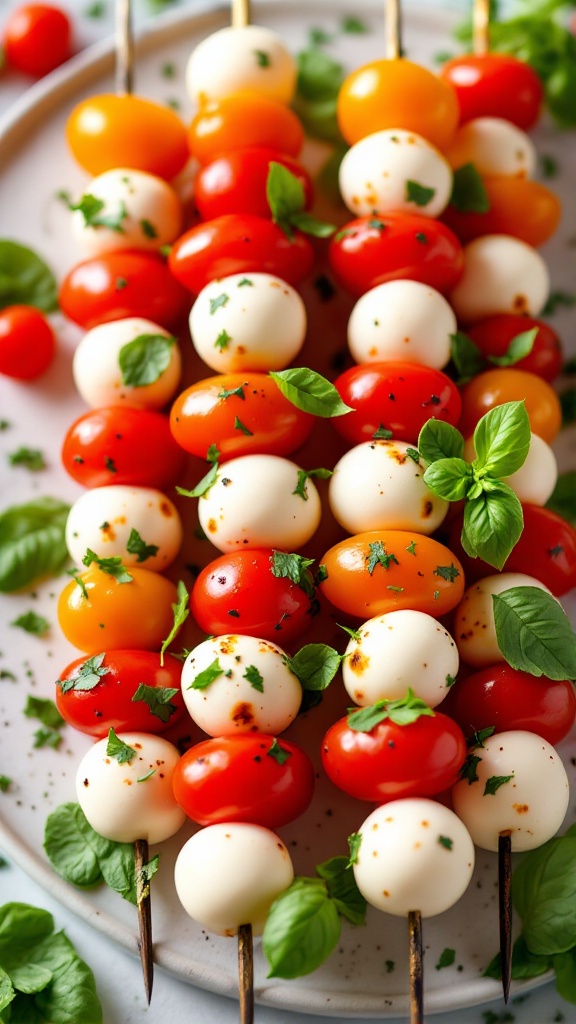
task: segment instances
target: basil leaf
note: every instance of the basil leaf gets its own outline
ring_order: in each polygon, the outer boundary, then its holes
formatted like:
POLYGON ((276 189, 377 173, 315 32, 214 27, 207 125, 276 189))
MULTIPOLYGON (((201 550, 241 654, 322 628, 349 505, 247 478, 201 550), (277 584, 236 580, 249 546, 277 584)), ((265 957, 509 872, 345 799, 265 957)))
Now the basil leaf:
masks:
POLYGON ((429 465, 424 474, 423 480, 433 493, 449 501, 455 501, 463 499, 467 494, 473 481, 471 465, 461 458, 442 458, 429 465))
POLYGON ((532 350, 539 329, 536 327, 521 333, 512 338, 504 355, 500 356, 488 356, 488 361, 495 365, 502 367, 512 366, 528 355, 532 350))
POLYGON ((461 212, 486 213, 490 208, 489 198, 481 176, 474 164, 470 162, 456 169, 453 175, 453 186, 449 204, 461 212))
POLYGON ((436 419, 429 419, 422 428, 418 437, 417 448, 422 459, 427 463, 432 464, 441 459, 462 459, 464 450, 464 439, 458 430, 451 425, 436 419))
POLYGON ((450 335, 451 345, 451 357, 458 374, 458 383, 462 385, 485 369, 488 363, 472 339, 463 332, 459 331, 450 335))
POLYGON ((176 488, 177 493, 185 497, 201 497, 211 488, 216 481, 219 467, 218 462, 213 462, 209 470, 193 489, 187 490, 178 486, 176 488))
MULTIPOLYGON (((541 976, 551 968, 551 961, 549 957, 536 956, 529 951, 522 933, 515 941, 512 952, 512 979, 517 980, 541 976)), ((484 972, 483 976, 500 980, 502 976, 500 955, 498 952, 484 972)))
POLYGON ((564 518, 574 526, 576 526, 576 471, 571 471, 560 475, 557 480, 553 493, 545 506, 559 515, 564 518))
POLYGON ((268 977, 293 978, 313 972, 324 962, 337 945, 341 930, 341 922, 335 903, 329 896, 326 885, 319 879, 297 878, 287 890, 273 903, 266 921, 262 938, 262 947, 270 968, 268 977))
POLYGON ((314 560, 294 553, 289 553, 273 550, 270 559, 271 564, 270 571, 275 578, 287 578, 302 589, 311 600, 315 595, 314 580, 309 568, 314 564, 314 560))
POLYGON ((39 698, 28 695, 26 705, 22 713, 27 717, 37 719, 48 728, 57 729, 61 728, 66 724, 64 719, 60 714, 54 701, 48 698, 39 698))
POLYGON ((113 727, 110 727, 108 734, 108 740, 106 748, 106 756, 115 758, 120 764, 131 761, 136 754, 136 749, 123 742, 116 733, 113 727))
POLYGON ((65 527, 69 509, 68 505, 54 498, 44 497, 19 506, 12 506, 0 514, 0 591, 9 592, 19 589, 49 574, 59 572, 68 557, 65 539, 65 527))
POLYGON ((514 872, 512 887, 514 904, 522 919, 522 932, 530 952, 540 956, 548 956, 566 952, 573 947, 576 930, 576 910, 573 895, 576 890, 576 837, 564 836, 555 838, 525 856, 514 872))
POLYGON ((508 476, 515 472, 523 465, 529 450, 531 434, 529 421, 524 401, 513 401, 497 406, 484 415, 479 421, 474 432, 474 446, 477 458, 473 466, 497 477, 508 476))
POLYGON ((472 500, 468 500, 465 507, 461 542, 466 553, 472 557, 479 557, 497 569, 501 569, 520 537, 523 526, 522 507, 516 495, 508 485, 498 482, 498 489, 488 493, 484 491, 472 500))
POLYGON ((31 610, 29 610, 18 617, 9 624, 12 626, 17 627, 22 629, 29 634, 40 636, 44 635, 50 629, 50 623, 42 616, 31 610))
POLYGON ((317 416, 327 418, 343 415, 353 410, 343 402, 336 388, 322 376, 309 368, 301 367, 276 372, 270 371, 269 376, 273 379, 284 396, 298 408, 317 416))
POLYGON ((544 675, 554 680, 576 679, 576 639, 566 615, 558 602, 549 594, 535 587, 516 587, 493 596, 494 617, 498 645, 507 662, 514 668, 526 671, 535 676, 544 675))
POLYGON ((48 912, 25 904, 15 903, 9 903, 0 907, 0 959, 3 963, 7 955, 18 956, 26 952, 28 948, 40 941, 53 931, 54 923, 52 915, 48 912))
POLYGON ((111 669, 102 666, 105 656, 105 652, 95 655, 93 655, 82 664, 72 677, 62 680, 57 681, 60 686, 63 694, 72 689, 82 691, 88 691, 94 688, 99 683, 101 678, 111 672, 111 669))
POLYGON ((303 647, 292 657, 287 659, 288 666, 301 683, 303 689, 321 691, 327 688, 339 669, 343 657, 333 648, 324 644, 308 644, 303 647))
POLYGON ((160 651, 160 663, 162 667, 164 663, 164 654, 177 635, 181 627, 188 617, 190 612, 188 605, 189 601, 189 594, 183 581, 179 581, 177 587, 177 592, 178 602, 172 604, 172 609, 174 617, 172 627, 168 635, 162 643, 160 651))
POLYGON ((13 241, 2 239, 0 243, 0 308, 16 305, 30 305, 46 313, 52 312, 58 308, 58 291, 56 281, 50 269, 32 250, 13 241))
POLYGON ((350 859, 344 856, 336 856, 316 866, 316 872, 326 883, 329 895, 334 899, 339 913, 348 919, 353 925, 360 926, 365 924, 367 902, 358 889, 350 859))
POLYGON ((91 888, 105 881, 112 888, 131 903, 136 903, 136 886, 133 843, 116 843, 101 836, 92 829, 79 805, 75 803, 68 803, 59 806, 48 816, 45 827, 44 846, 47 856, 57 873, 67 881, 81 888, 91 888))
POLYGON ((393 723, 402 726, 411 724, 422 716, 434 717, 434 711, 422 700, 414 695, 414 691, 409 688, 405 697, 393 700, 385 699, 378 701, 373 705, 360 708, 352 711, 348 716, 347 722, 350 729, 359 732, 370 732, 384 720, 389 720, 393 723))
POLYGON ((317 101, 336 100, 344 77, 344 68, 324 52, 316 48, 311 48, 297 54, 298 77, 297 82, 297 94, 302 100, 317 101))
POLYGON ((178 688, 157 686, 150 686, 143 683, 140 683, 131 699, 132 702, 143 702, 147 704, 152 714, 157 717, 163 722, 168 722, 170 718, 177 710, 177 705, 171 702, 173 697, 179 692, 178 688))
POLYGON ((225 672, 220 665, 218 658, 215 658, 211 664, 197 674, 188 689, 192 688, 201 690, 205 689, 225 672))
POLYGON ((169 367, 172 356, 172 349, 177 340, 173 337, 160 334, 142 334, 121 347, 118 357, 123 386, 142 387, 155 383, 169 367))
POLYGON ((292 215, 303 210, 305 206, 305 194, 303 185, 299 178, 288 170, 284 165, 271 160, 269 167, 269 171, 266 184, 266 196, 273 220, 281 226, 290 225, 292 215))
POLYGON ((119 585, 125 584, 133 582, 133 578, 122 563, 121 556, 100 557, 88 547, 86 554, 82 560, 83 565, 90 567, 94 562, 102 572, 113 577, 119 585))
POLYGON ((436 193, 436 189, 425 186, 418 182, 411 180, 406 181, 405 201, 413 203, 419 207, 425 206, 429 203, 436 193))
POLYGON ((336 230, 336 225, 328 222, 322 221, 315 217, 305 210, 291 214, 290 221, 291 225, 299 230, 303 233, 311 235, 314 237, 323 238, 330 237, 336 230))
POLYGON ((556 990, 562 998, 571 1003, 576 1003, 576 946, 570 950, 553 956, 553 966, 555 973, 556 990))

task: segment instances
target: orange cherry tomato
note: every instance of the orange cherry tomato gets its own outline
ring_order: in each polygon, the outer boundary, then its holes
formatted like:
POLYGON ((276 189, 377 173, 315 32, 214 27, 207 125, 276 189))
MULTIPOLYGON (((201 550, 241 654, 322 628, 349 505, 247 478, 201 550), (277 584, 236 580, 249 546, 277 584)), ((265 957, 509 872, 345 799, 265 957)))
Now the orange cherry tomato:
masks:
POLYGON ((480 418, 491 409, 506 402, 524 400, 532 432, 538 435, 550 445, 560 430, 562 419, 561 407, 556 393, 546 381, 532 373, 512 368, 486 370, 479 374, 463 388, 461 393, 463 409, 458 428, 466 438, 472 436, 475 427, 480 418))
POLYGON ((304 132, 298 117, 286 106, 270 98, 256 94, 240 92, 216 101, 207 102, 196 115, 191 124, 188 133, 188 142, 191 153, 202 164, 209 162, 224 153, 252 147, 268 147, 278 152, 293 156, 298 156, 304 141, 304 132))
POLYGON ((66 136, 71 152, 82 168, 95 175, 116 167, 127 167, 145 171, 170 181, 181 169, 189 158, 185 127, 176 114, 169 108, 134 95, 103 94, 89 98, 74 108, 67 121, 66 136))
POLYGON ((155 572, 135 567, 130 568, 131 582, 121 583, 94 564, 79 576, 88 596, 84 595, 83 588, 75 579, 68 583, 60 595, 58 603, 58 618, 61 630, 68 641, 80 650, 93 654, 105 650, 135 649, 144 650, 158 650, 172 629, 173 621, 172 604, 177 602, 177 589, 172 582, 155 572))
POLYGON ((423 67, 404 59, 379 60, 366 64, 349 75, 342 85, 338 99, 337 114, 340 129, 347 142, 351 145, 370 134, 385 129, 401 128, 416 132, 442 150, 450 142, 458 124, 459 110, 456 95, 451 86, 423 67))
POLYGON ((319 561, 326 567, 327 576, 320 586, 325 597, 339 610, 363 620, 398 609, 411 609, 425 612, 437 618, 452 610, 460 602, 464 589, 464 575, 461 564, 448 548, 429 537, 406 531, 379 530, 367 532, 350 537, 331 547, 319 561))
POLYGON ((460 212, 450 205, 444 212, 442 219, 464 243, 487 234, 505 234, 514 236, 534 247, 539 247, 553 235, 559 223, 561 212, 561 205, 557 196, 542 184, 528 179, 497 176, 483 179, 490 206, 486 213, 460 212))
POLYGON ((220 463, 242 455, 255 454, 274 454, 284 456, 296 451, 310 437, 314 424, 314 416, 300 410, 283 396, 273 379, 265 374, 250 372, 214 376, 197 382, 180 394, 172 406, 170 417, 170 425, 174 439, 184 450, 203 459, 213 441, 218 445, 220 463))

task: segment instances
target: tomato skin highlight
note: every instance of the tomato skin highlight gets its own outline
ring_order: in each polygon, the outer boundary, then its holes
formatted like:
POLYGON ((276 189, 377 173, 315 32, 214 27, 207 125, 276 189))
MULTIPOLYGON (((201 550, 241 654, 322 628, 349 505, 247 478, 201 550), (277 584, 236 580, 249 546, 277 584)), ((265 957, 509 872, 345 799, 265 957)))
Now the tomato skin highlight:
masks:
POLYGON ((513 367, 483 371, 463 387, 461 394, 462 400, 462 417, 457 427, 466 439, 472 436, 477 423, 484 414, 499 405, 512 401, 525 400, 531 430, 549 444, 553 442, 561 427, 562 419, 561 407, 557 395, 547 382, 534 374, 513 367))
POLYGON ((97 654, 103 650, 120 650, 127 649, 158 650, 172 629, 173 621, 172 604, 177 603, 177 589, 173 583, 159 574, 145 569, 130 567, 132 582, 121 584, 94 564, 79 575, 89 596, 87 600, 75 579, 65 586, 58 599, 58 618, 61 630, 67 640, 80 650, 90 654, 97 654))
POLYGON ((175 277, 190 291, 197 294, 211 281, 239 273, 246 274, 259 271, 275 275, 293 285, 297 284, 312 270, 314 255, 311 244, 301 232, 295 232, 291 241, 276 224, 266 218, 245 214, 227 214, 192 227, 174 243, 169 256, 169 266, 175 277))
POLYGON ((452 610, 461 600, 464 590, 464 574, 461 563, 447 547, 428 537, 407 531, 380 530, 363 533, 345 539, 328 550, 319 561, 326 567, 327 577, 320 585, 320 589, 326 598, 338 609, 363 620, 395 610, 406 608, 425 612, 437 618, 452 610), (387 570, 379 563, 369 573, 368 564, 372 550, 370 544, 382 544, 388 555, 394 554, 399 564, 391 561, 387 570), (436 574, 435 569, 444 566, 454 566, 453 581, 436 574), (407 550, 414 545, 412 553, 407 550))
POLYGON ((327 731, 322 744, 322 764, 328 776, 335 785, 354 798, 382 804, 395 799, 432 796, 451 786, 458 778, 459 771, 466 757, 466 741, 461 729, 451 718, 435 710, 433 717, 422 716, 408 725, 398 725, 386 719, 367 733, 356 731, 349 726, 347 717, 340 719, 327 731))
POLYGON ((540 183, 527 179, 494 176, 483 179, 490 207, 485 213, 462 212, 449 205, 442 215, 442 219, 464 244, 483 235, 504 234, 518 238, 536 248, 544 244, 555 232, 559 224, 561 213, 560 201, 552 191, 540 183))
POLYGON ((249 372, 219 375, 199 381, 182 392, 173 404, 170 415, 170 425, 174 439, 185 451, 204 459, 209 447, 216 439, 220 464, 241 455, 254 454, 288 455, 297 450, 310 437, 314 424, 314 417, 296 407, 283 396, 273 379, 266 374, 249 372), (244 398, 234 395, 222 399, 222 392, 242 389, 244 398), (237 416, 251 434, 246 434, 235 424, 237 416))
POLYGON ((562 372, 563 354, 560 339, 550 325, 541 320, 529 316, 510 314, 502 314, 479 321, 468 329, 467 332, 484 356, 501 356, 505 354, 513 337, 537 327, 538 331, 531 352, 525 357, 514 364, 514 368, 533 373, 550 383, 562 372))
POLYGON ((225 153, 258 146, 267 147, 277 152, 296 157, 302 148, 304 137, 303 127, 294 112, 283 104, 266 96, 255 93, 239 92, 214 101, 205 102, 194 118, 188 131, 188 142, 191 153, 201 164, 205 164, 225 153))
POLYGON ((279 163, 294 175, 301 182, 306 198, 306 210, 312 205, 313 191, 311 179, 308 173, 295 159, 268 148, 253 148, 233 151, 222 155, 203 167, 195 178, 194 187, 194 203, 203 220, 210 220, 226 214, 248 214, 267 218, 271 216, 266 187, 271 162, 279 163))
POLYGON ((442 293, 447 293, 458 283, 463 267, 463 255, 461 246, 455 234, 441 222, 418 214, 388 213, 384 215, 366 215, 349 222, 334 235, 330 243, 329 258, 334 275, 342 287, 357 298, 380 283, 399 279, 410 279, 429 285, 442 293))
MULTIPOLYGON (((551 510, 547 508, 525 503, 522 507, 524 523, 522 534, 508 557, 501 571, 508 572, 521 572, 534 577, 547 586, 556 597, 561 597, 576 586, 576 530, 567 522, 551 510)), ((480 559, 470 558, 463 549, 460 540, 463 520, 460 514, 451 525, 447 543, 463 565, 468 585, 483 577, 493 575, 497 570, 480 559)))
POLYGON ((40 310, 30 306, 14 305, 0 310, 0 374, 22 381, 34 380, 43 374, 51 364, 55 354, 56 346, 54 334, 50 325, 40 310))
POLYGON ((4 27, 3 39, 6 62, 11 68, 36 78, 42 77, 70 58, 72 53, 71 38, 71 22, 65 12, 57 7, 44 4, 29 4, 18 7, 10 13, 4 27))
POLYGON ((413 363, 390 361, 386 362, 358 364, 347 370, 333 382, 343 401, 355 411, 332 420, 333 426, 342 437, 355 444, 371 440, 375 432, 382 426, 392 431, 392 439, 415 443, 423 425, 431 417, 456 425, 461 415, 461 401, 458 387, 441 371, 413 363))
MULTIPOLYGON (((108 669, 91 690, 69 689, 64 692, 62 686, 56 685, 56 706, 67 722, 75 728, 96 738, 104 738, 111 727, 117 732, 130 731, 160 734, 166 731, 185 714, 185 706, 180 692, 181 662, 169 654, 165 655, 163 668, 157 653, 140 650, 114 650, 105 653, 99 669, 108 669), (151 712, 149 705, 141 700, 134 702, 132 698, 141 683, 147 686, 176 688, 178 692, 169 701, 178 709, 171 714, 167 722, 151 712)), ((65 682, 77 678, 87 658, 79 658, 68 665, 60 675, 59 682, 65 682)))
POLYGON ((88 98, 76 106, 67 120, 66 137, 70 150, 80 166, 95 176, 117 167, 126 167, 147 172, 167 180, 171 179, 182 169, 188 158, 186 130, 180 118, 169 108, 136 95, 99 94, 88 98))
POLYGON ((192 613, 199 627, 210 635, 221 635, 233 632, 258 637, 284 646, 307 630, 312 621, 313 603, 301 587, 286 578, 276 578, 271 571, 272 549, 252 549, 247 551, 242 550, 222 555, 201 571, 195 582, 190 599, 192 613))
POLYGON ((141 317, 168 328, 177 322, 191 303, 185 290, 174 278, 164 260, 156 254, 142 251, 121 251, 107 253, 78 264, 70 270, 62 282, 59 291, 59 305, 67 317, 88 330, 102 323, 132 317, 141 317))
POLYGON ((158 412, 125 405, 103 407, 88 411, 71 425, 64 439, 62 450, 62 461, 68 474, 79 483, 89 488, 118 484, 154 487, 162 490, 174 484, 181 476, 186 460, 185 454, 172 437, 168 417, 158 412))
POLYGON ((450 84, 455 91, 460 109, 460 124, 478 117, 492 116, 506 119, 526 131, 533 127, 539 117, 543 96, 542 84, 536 72, 526 63, 506 54, 498 53, 460 55, 450 60, 441 68, 439 74, 441 79, 450 84))
POLYGON ((573 683, 569 681, 554 681, 544 677, 535 677, 527 672, 516 670, 506 663, 495 665, 469 675, 452 686, 443 704, 443 708, 460 726, 467 737, 476 731, 495 726, 496 732, 511 730, 525 730, 536 733, 555 746, 569 733, 576 717, 576 697, 573 683))
POLYGON ((189 817, 200 825, 242 821, 274 829, 292 821, 305 811, 312 798, 314 787, 314 768, 308 756, 301 748, 283 739, 277 742, 273 736, 261 733, 216 737, 195 745, 186 752, 177 764, 173 777, 173 787, 175 799, 189 817), (268 752, 275 741, 289 755, 282 765, 268 752))

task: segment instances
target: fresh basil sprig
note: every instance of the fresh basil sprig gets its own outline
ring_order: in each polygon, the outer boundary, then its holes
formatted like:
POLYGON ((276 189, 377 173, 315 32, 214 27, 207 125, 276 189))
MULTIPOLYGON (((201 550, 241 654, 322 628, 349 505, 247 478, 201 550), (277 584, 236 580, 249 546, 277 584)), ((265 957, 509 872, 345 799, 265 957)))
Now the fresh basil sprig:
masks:
POLYGON ((315 371, 305 367, 300 367, 279 371, 270 371, 269 376, 273 379, 284 396, 298 408, 317 416, 324 418, 329 418, 343 415, 354 410, 343 402, 336 388, 325 378, 315 371))
POLYGON ((468 556, 480 558, 500 570, 520 537, 523 525, 522 509, 516 494, 501 478, 513 474, 524 464, 530 445, 530 426, 524 403, 519 401, 505 403, 489 411, 478 421, 473 438, 476 457, 471 464, 463 459, 464 439, 454 427, 433 419, 424 424, 418 440, 418 449, 423 459, 430 463, 424 474, 424 480, 432 492, 449 501, 466 500, 461 543, 468 556))
POLYGON ((566 614, 560 605, 551 595, 537 587, 515 587, 498 594, 492 594, 496 634, 498 645, 507 662, 515 669, 526 671, 535 676, 544 675, 553 680, 576 679, 576 638, 566 614))
POLYGON ((59 806, 48 816, 45 827, 44 848, 49 859, 56 872, 67 881, 81 888, 91 888, 103 882, 120 894, 123 898, 136 905, 136 882, 134 845, 130 843, 118 843, 104 838, 92 829, 79 805, 75 803, 67 803, 59 806))
POLYGON ((318 237, 328 237, 333 234, 336 229, 335 225, 318 220, 305 210, 306 202, 304 188, 301 181, 282 164, 271 160, 269 167, 266 189, 267 198, 273 220, 290 240, 294 237, 294 229, 318 237))

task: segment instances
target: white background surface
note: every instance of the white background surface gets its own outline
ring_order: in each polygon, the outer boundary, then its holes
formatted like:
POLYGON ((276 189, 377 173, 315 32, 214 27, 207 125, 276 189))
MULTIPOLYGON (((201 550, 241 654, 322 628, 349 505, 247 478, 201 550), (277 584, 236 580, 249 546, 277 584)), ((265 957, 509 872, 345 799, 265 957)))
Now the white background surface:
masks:
MULTIPOLYGON (((46 908, 54 914, 57 928, 63 928, 94 971, 103 1008, 105 1024, 132 1024, 140 1020, 152 1024, 183 1024, 193 1020, 197 1024, 230 1024, 238 1020, 238 1009, 235 1002, 189 986, 157 970, 151 1007, 147 1007, 143 991, 139 962, 108 942, 49 896, 14 863, 0 869, 0 902, 21 901, 46 908)), ((570 1024, 576 1024, 576 1008, 565 1004, 550 985, 522 997, 523 1002, 511 1004, 508 1009, 518 1024, 546 1024, 562 1020, 570 1024)), ((112 28, 112 0, 105 0, 106 9, 104 17, 94 20, 84 16, 92 0, 58 1, 73 14, 76 27, 76 48, 80 49, 110 33, 112 28)), ((432 1018, 438 1024, 484 1024, 491 1009, 501 1021, 512 1019, 504 1016, 504 1005, 500 1002, 466 1011, 439 1015, 432 1018)), ((324 1018, 256 1007, 257 1024, 318 1024, 324 1018)), ((0 115, 4 112, 28 85, 28 81, 18 76, 5 74, 0 80, 0 115)), ((141 0, 136 6, 136 25, 144 24, 154 9, 149 0, 141 0)), ((0 0, 0 25, 10 9, 16 6, 15 0, 0 0)), ((234 945, 231 940, 230 957, 234 957, 234 945)), ((192 9, 194 0, 188 0, 187 7, 192 9)), ((351 0, 351 12, 355 3, 351 0)))

